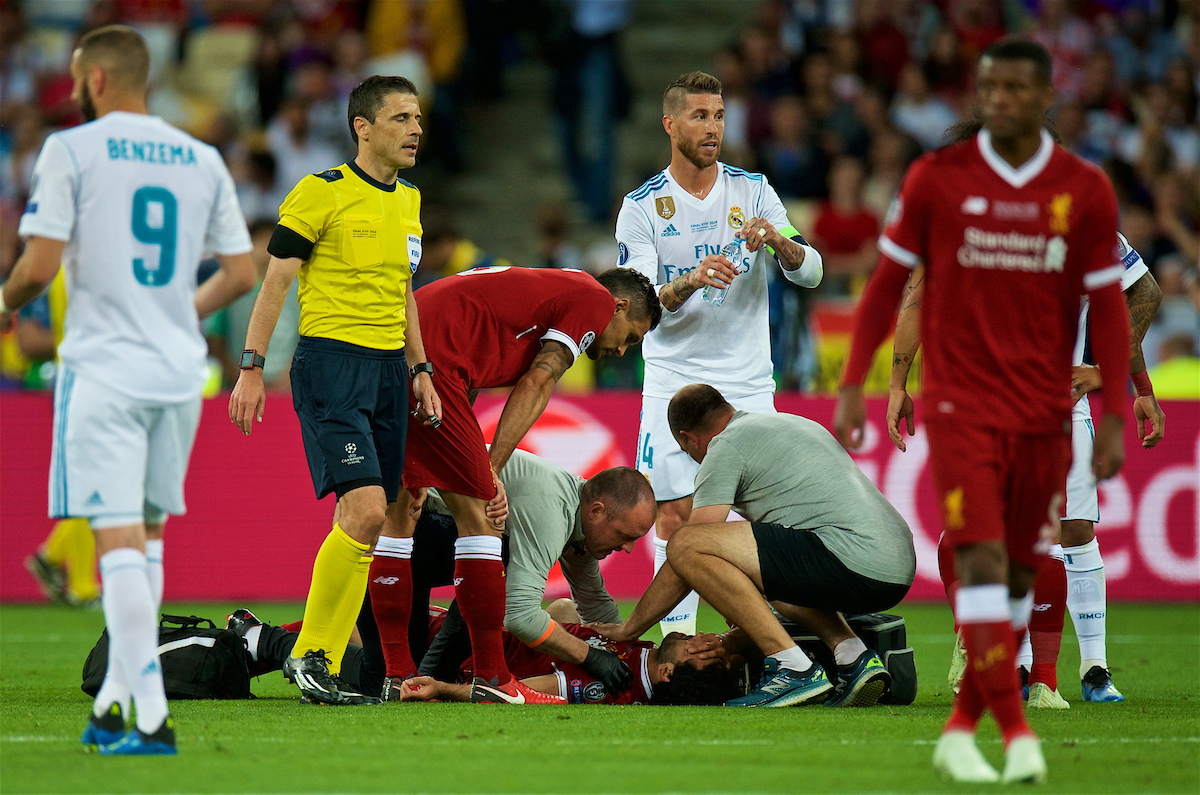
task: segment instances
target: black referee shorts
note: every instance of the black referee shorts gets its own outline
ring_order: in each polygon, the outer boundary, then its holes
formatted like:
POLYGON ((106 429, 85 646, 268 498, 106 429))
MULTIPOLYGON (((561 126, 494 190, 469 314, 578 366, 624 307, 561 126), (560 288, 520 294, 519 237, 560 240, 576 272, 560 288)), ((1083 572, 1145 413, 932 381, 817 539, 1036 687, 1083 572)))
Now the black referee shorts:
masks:
POLYGON ((304 447, 316 495, 319 500, 334 491, 339 498, 352 489, 370 485, 382 486, 389 503, 397 500, 403 468, 408 402, 408 371, 403 349, 392 351, 377 350, 326 338, 300 337, 291 366, 291 384, 294 408, 300 421, 304 447))
POLYGON ((759 562, 765 594, 768 600, 776 600, 803 607, 852 613, 880 612, 898 604, 909 590, 909 586, 878 581, 850 570, 826 547, 818 535, 807 529, 796 529, 776 524, 752 523, 752 529, 758 549, 759 562))

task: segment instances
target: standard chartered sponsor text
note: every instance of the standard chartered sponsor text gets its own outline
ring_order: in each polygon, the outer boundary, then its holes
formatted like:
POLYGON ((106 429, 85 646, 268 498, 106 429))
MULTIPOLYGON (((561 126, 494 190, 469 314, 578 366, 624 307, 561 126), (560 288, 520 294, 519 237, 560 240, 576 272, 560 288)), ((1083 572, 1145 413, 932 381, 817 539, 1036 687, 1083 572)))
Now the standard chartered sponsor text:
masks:
POLYGON ((957 259, 961 267, 1041 272, 1062 272, 1066 254, 1066 244, 1062 237, 1056 236, 1047 240, 1045 235, 1028 235, 1015 232, 1001 233, 991 232, 968 226, 964 231, 964 244, 957 250, 957 259))

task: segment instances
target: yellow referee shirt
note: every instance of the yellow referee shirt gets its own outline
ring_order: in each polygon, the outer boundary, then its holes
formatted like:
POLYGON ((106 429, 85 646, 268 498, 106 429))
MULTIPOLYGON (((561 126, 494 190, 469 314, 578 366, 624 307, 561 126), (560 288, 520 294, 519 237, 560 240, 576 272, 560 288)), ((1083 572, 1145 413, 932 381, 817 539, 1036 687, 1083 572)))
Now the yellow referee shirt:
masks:
POLYGON ((333 339, 373 349, 396 350, 404 346, 406 327, 406 289, 421 255, 420 193, 412 184, 398 179, 392 186, 379 183, 351 162, 321 173, 304 177, 281 204, 279 224, 315 245, 299 272, 300 333, 305 336, 333 339))

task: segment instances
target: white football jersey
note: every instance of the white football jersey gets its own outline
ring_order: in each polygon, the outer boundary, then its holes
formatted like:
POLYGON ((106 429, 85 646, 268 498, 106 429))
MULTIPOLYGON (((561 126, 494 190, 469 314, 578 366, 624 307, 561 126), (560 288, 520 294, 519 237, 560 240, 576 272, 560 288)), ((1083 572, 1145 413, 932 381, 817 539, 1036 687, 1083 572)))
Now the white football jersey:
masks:
POLYGON ((68 297, 64 339, 58 350, 64 367, 102 383, 131 398, 149 402, 176 403, 197 398, 205 378, 206 346, 193 303, 199 263, 206 252, 227 256, 251 251, 248 229, 237 202, 234 183, 218 151, 153 116, 124 112, 111 112, 92 122, 53 134, 46 141, 36 163, 30 198, 18 228, 22 237, 38 236, 66 242, 63 259, 68 297))
MULTIPOLYGON (((743 250, 736 277, 722 306, 712 306, 697 290, 676 312, 664 311, 660 325, 643 340, 642 351, 645 362, 643 396, 669 398, 688 383, 709 383, 727 398, 774 392, 775 385, 771 360, 768 315, 767 270, 775 260, 765 246, 753 255, 743 250)), ((763 217, 779 230, 791 225, 781 201, 764 176, 720 163, 715 184, 705 199, 696 198, 677 184, 666 168, 625 198, 617 220, 618 265, 633 268, 646 275, 659 290, 673 279, 696 268, 709 254, 719 254, 749 218, 763 217)))
MULTIPOLYGON (((1136 250, 1131 247, 1124 236, 1118 233, 1119 242, 1118 246, 1124 269, 1121 279, 1121 291, 1127 291, 1150 270, 1136 250)), ((1086 349, 1088 344, 1087 327, 1089 305, 1086 296, 1083 297, 1076 344, 1073 355, 1073 364, 1078 365, 1084 362, 1086 349)), ((1073 406, 1072 421, 1091 418, 1089 398, 1085 395, 1073 406)))

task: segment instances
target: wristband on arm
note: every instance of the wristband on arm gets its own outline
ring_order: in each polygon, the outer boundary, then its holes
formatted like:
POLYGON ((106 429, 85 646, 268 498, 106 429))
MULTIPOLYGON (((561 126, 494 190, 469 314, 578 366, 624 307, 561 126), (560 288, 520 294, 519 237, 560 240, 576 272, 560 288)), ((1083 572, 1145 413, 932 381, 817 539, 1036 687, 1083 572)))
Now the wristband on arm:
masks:
POLYGON ((1139 397, 1153 395, 1153 387, 1149 377, 1147 370, 1143 370, 1130 376, 1135 388, 1136 393, 1139 397))

